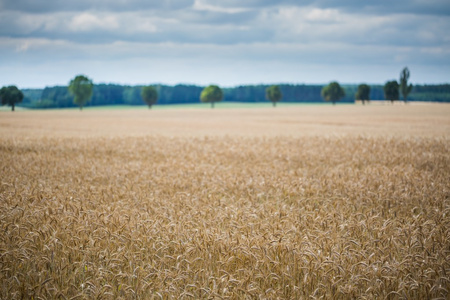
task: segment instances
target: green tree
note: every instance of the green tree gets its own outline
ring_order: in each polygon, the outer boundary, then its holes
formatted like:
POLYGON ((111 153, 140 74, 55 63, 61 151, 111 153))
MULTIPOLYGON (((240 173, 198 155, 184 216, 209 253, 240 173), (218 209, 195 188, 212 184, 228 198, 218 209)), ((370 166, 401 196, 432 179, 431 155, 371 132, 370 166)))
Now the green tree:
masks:
POLYGON ((407 67, 405 67, 400 74, 400 90, 403 96, 405 104, 407 101, 407 97, 408 95, 411 91, 413 86, 410 83, 408 86, 408 82, 410 75, 410 73, 407 67))
POLYGON ((280 101, 282 98, 282 93, 278 85, 273 85, 267 88, 266 89, 266 98, 270 101, 271 101, 274 107, 276 107, 276 103, 280 101))
POLYGON ((397 81, 395 80, 391 81, 388 81, 384 86, 384 92, 385 98, 386 100, 390 100, 393 104, 394 101, 399 99, 399 85, 397 81))
POLYGON ((209 85, 209 86, 203 89, 200 95, 200 98, 201 102, 207 103, 211 103, 211 108, 215 108, 214 107, 215 102, 220 102, 223 98, 223 93, 221 89, 221 88, 216 85, 209 85))
POLYGON ((355 95, 355 100, 361 100, 364 106, 365 102, 370 100, 370 86, 366 84, 360 84, 355 95))
POLYGON ((150 110, 152 106, 153 105, 157 102, 158 98, 158 93, 156 89, 152 86, 144 86, 141 91, 141 95, 142 99, 149 107, 150 110))
POLYGON ((322 88, 321 92, 321 96, 323 97, 325 101, 331 101, 335 106, 336 101, 340 100, 341 98, 345 96, 345 92, 343 88, 336 82, 332 82, 326 86, 322 88))
POLYGON ((70 93, 74 98, 73 102, 79 106, 80 110, 82 110, 83 106, 90 100, 93 94, 93 85, 92 80, 83 75, 78 75, 72 80, 70 82, 68 89, 70 93))
POLYGON ((11 106, 11 110, 15 112, 15 105, 18 103, 22 102, 22 101, 24 97, 23 93, 15 86, 10 86, 6 87, 2 87, 0 90, 0 96, 2 105, 7 105, 11 106))

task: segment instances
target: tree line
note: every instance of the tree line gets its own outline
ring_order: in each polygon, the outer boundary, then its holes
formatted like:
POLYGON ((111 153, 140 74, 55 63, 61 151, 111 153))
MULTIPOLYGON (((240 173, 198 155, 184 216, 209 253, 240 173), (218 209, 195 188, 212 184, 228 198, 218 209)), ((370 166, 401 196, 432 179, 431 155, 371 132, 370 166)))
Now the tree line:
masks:
MULTIPOLYGON (((93 88, 93 96, 86 106, 117 105, 145 105, 141 97, 142 86, 127 86, 111 84, 96 84, 93 88)), ((24 96, 21 106, 32 108, 60 108, 77 107, 73 102, 73 98, 68 91, 67 86, 55 86, 42 89, 22 89, 24 96)), ((192 85, 177 85, 173 86, 161 85, 154 85, 159 94, 157 104, 163 105, 168 104, 178 104, 201 103, 199 96, 204 87, 192 85)), ((282 102, 301 102, 310 103, 323 102, 324 100, 321 96, 322 85, 306 85, 280 84, 279 87, 283 95, 282 102)), ((229 88, 222 88, 224 94, 223 101, 250 102, 266 102, 266 90, 270 85, 247 85, 229 88)), ((442 84, 438 85, 414 85, 409 97, 410 101, 450 102, 450 84, 442 84)), ((343 103, 354 102, 359 85, 342 85, 346 95, 339 101, 343 103)), ((383 85, 370 85, 370 100, 385 100, 383 85)))
MULTIPOLYGON (((247 102, 255 102, 272 101, 274 107, 278 101, 288 102, 296 102, 315 103, 324 101, 351 103, 358 99, 364 103, 370 100, 399 100, 402 93, 404 100, 417 101, 450 102, 450 84, 430 85, 412 85, 407 83, 410 71, 404 68, 401 73, 399 82, 392 80, 383 85, 370 85, 366 84, 354 85, 341 85, 337 82, 333 82, 327 85, 288 84, 270 85, 247 85, 219 88, 221 92, 220 100, 224 101, 247 102)), ((81 106, 124 105, 138 105, 149 104, 145 99, 144 91, 148 90, 148 86, 132 86, 112 84, 95 84, 85 76, 77 76, 66 86, 55 86, 42 89, 25 89, 21 91, 14 86, 3 87, 0 92, 0 96, 3 105, 18 105, 30 108, 59 108, 80 107, 75 98, 74 89, 69 87, 75 83, 77 79, 85 79, 90 91, 87 95, 88 99, 81 106), (10 94, 16 97, 14 101, 8 99, 10 94)), ((202 93, 206 87, 194 85, 185 85, 181 84, 173 86, 156 84, 151 86, 152 97, 150 101, 150 106, 156 104, 177 104, 200 103, 202 99, 202 93)), ((203 101, 210 102, 204 95, 203 101)), ((218 101, 211 101, 212 106, 218 101)))

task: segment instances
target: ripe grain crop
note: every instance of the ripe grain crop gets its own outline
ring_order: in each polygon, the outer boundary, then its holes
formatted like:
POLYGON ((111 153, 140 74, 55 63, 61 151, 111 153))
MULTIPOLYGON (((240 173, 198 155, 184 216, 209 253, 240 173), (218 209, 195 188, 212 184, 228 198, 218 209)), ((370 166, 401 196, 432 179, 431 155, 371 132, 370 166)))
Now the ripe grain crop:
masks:
POLYGON ((448 299, 450 286, 450 141, 447 137, 325 136, 182 136, 146 136, 40 137, 0 137, 0 299, 159 299, 186 298, 339 299, 448 299))

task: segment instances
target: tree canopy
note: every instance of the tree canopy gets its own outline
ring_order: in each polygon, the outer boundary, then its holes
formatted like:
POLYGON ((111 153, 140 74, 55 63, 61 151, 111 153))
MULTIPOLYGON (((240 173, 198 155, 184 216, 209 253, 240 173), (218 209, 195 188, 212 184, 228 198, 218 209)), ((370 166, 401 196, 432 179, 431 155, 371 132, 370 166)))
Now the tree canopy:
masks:
POLYGON ((407 98, 413 87, 412 84, 409 84, 408 86, 408 82, 410 75, 410 73, 407 67, 406 67, 401 71, 400 76, 400 90, 403 96, 405 104, 407 102, 407 98))
POLYGON ((15 105, 18 103, 22 102, 24 95, 16 86, 10 86, 6 87, 2 87, 0 90, 0 96, 2 105, 7 105, 11 106, 11 110, 15 112, 15 105))
POLYGON ((370 86, 366 84, 360 84, 355 95, 355 100, 361 100, 364 106, 365 102, 370 100, 370 86))
POLYGON ((323 88, 321 92, 321 96, 323 97, 325 101, 331 101, 335 106, 336 101, 338 101, 345 96, 345 92, 343 88, 340 86, 338 82, 331 82, 331 83, 324 87, 323 88))
POLYGON ((143 101, 151 108, 152 105, 156 104, 156 103, 158 99, 158 93, 156 89, 152 86, 144 86, 141 91, 141 96, 143 101))
POLYGON ((73 102, 79 106, 80 110, 82 110, 83 106, 90 100, 93 94, 93 84, 91 80, 85 76, 83 75, 78 75, 72 80, 70 82, 68 89, 70 93, 74 98, 73 102))
POLYGON ((216 85, 210 85, 205 88, 201 91, 200 98, 201 102, 207 103, 211 103, 211 108, 215 108, 214 107, 215 102, 220 102, 223 98, 223 93, 221 89, 221 88, 216 85))
POLYGON ((272 85, 267 88, 266 89, 266 98, 273 103, 274 108, 275 107, 277 102, 279 102, 282 98, 282 93, 279 86, 277 85, 272 85))
POLYGON ((385 98, 386 100, 390 100, 393 104, 394 100, 399 100, 399 85, 397 81, 395 80, 391 81, 388 81, 384 86, 384 90, 385 98))

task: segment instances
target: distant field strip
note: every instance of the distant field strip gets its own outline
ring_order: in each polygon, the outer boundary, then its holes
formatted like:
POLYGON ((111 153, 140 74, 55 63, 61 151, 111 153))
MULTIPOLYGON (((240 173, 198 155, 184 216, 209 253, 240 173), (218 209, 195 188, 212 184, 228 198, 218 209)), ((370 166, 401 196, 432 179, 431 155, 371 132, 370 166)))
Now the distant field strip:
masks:
POLYGON ((266 110, 242 113, 193 112, 184 114, 174 112, 132 111, 117 117, 120 112, 24 112, 0 115, 0 299, 7 299, 188 299, 261 299, 448 299, 450 295, 450 138, 441 128, 447 124, 444 116, 438 111, 415 117, 416 110, 408 108, 402 116, 397 113, 398 123, 384 124, 384 120, 393 120, 394 114, 364 116, 374 129, 378 121, 381 129, 370 135, 358 130, 360 110, 337 110, 343 116, 333 117, 331 108, 319 114, 295 112, 310 121, 312 133, 308 135, 294 134, 301 126, 290 111, 266 110), (159 134, 138 129, 150 125, 158 126, 159 134), (249 126, 239 133, 237 124, 249 126), (322 124, 343 122, 345 126, 322 124), (228 120, 220 132, 219 124, 228 120))
POLYGON ((244 136, 248 137, 261 136, 271 137, 276 136, 296 137, 311 136, 372 136, 395 137, 417 136, 428 137, 450 137, 450 104, 412 104, 410 105, 336 105, 308 105, 286 106, 274 108, 270 107, 209 109, 201 108, 187 108, 152 110, 146 109, 86 109, 81 112, 77 110, 50 110, 36 111, 0 112, 0 136, 5 137, 29 136, 36 137, 111 137, 160 135, 172 137, 179 136, 183 137, 190 136, 244 136))

